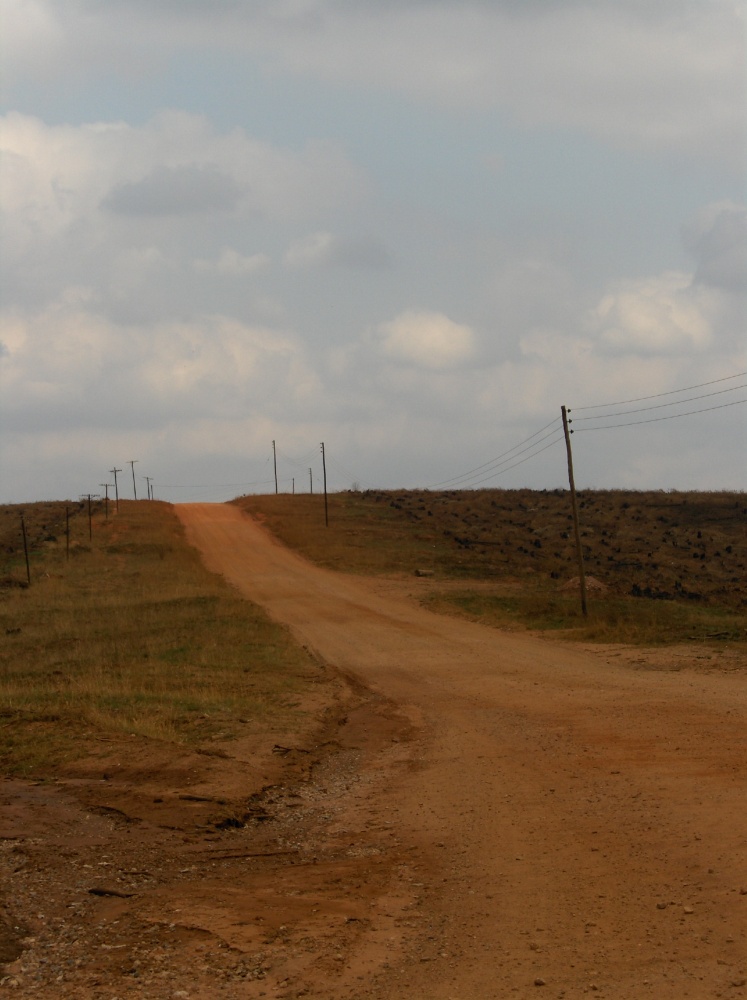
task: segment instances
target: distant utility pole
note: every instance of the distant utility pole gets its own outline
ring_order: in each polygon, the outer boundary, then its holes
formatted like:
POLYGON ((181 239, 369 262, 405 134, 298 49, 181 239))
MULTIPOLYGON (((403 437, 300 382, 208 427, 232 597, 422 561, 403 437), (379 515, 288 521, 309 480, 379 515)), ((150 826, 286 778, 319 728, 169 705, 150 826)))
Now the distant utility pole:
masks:
POLYGON ((92 539, 92 494, 86 494, 87 500, 88 517, 89 531, 89 541, 93 540, 92 539))
POLYGON ((274 439, 272 442, 273 454, 274 470, 275 490, 275 494, 278 495, 278 485, 277 468, 276 447, 276 443, 274 439))
POLYGON ((326 469, 325 446, 323 442, 321 444, 321 449, 323 468, 324 507, 325 509, 325 526, 329 526, 328 509, 327 480, 326 475, 326 469))
POLYGON ((109 471, 112 471, 114 477, 115 499, 116 512, 119 513, 119 498, 118 494, 117 473, 122 471, 122 469, 117 469, 116 467, 109 471))
POLYGON ((27 576, 27 582, 30 587, 31 584, 30 564, 29 557, 28 544, 25 520, 23 514, 21 514, 21 526, 27 576))
POLYGON ((134 499, 137 500, 136 484, 135 477, 134 468, 134 464, 139 460, 131 460, 126 463, 131 465, 134 496, 134 499))
POLYGON ((293 477, 292 480, 292 495, 295 495, 295 477, 293 477))
POLYGON ((312 469, 310 466, 308 470, 309 474, 310 490, 310 494, 313 494, 313 484, 312 473, 312 469))
POLYGON ((105 488, 105 519, 108 520, 109 513, 109 509, 108 505, 109 503, 108 490, 111 484, 105 483, 99 485, 105 488))
POLYGON ((573 522, 579 572, 581 603, 582 612, 584 616, 588 616, 586 586, 582 547, 579 527, 577 501, 574 478, 572 454, 570 437, 569 422, 567 415, 566 406, 561 406, 561 413, 566 444, 569 481, 571 495, 573 522))
POLYGON ((151 477, 146 476, 142 477, 146 480, 147 488, 147 497, 149 501, 151 498, 151 477))

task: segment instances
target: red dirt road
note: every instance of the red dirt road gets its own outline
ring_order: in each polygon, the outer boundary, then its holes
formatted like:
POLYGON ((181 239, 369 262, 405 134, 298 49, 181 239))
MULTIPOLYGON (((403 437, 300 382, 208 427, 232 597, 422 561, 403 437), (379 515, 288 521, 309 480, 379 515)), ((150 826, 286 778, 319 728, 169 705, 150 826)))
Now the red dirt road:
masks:
MULTIPOLYGON (((315 568, 278 544, 258 525, 231 505, 180 505, 176 510, 207 564, 280 621, 332 668, 359 679, 378 699, 357 727, 357 767, 326 778, 330 799, 327 835, 347 844, 348 856, 359 865, 345 893, 358 907, 353 919, 361 931, 334 969, 307 968, 288 995, 366 997, 388 1000, 484 1000, 507 997, 695 998, 747 996, 747 686, 741 673, 636 670, 616 659, 431 614, 386 592, 386 584, 341 576, 315 568)), ((326 892, 297 869, 296 897, 326 892)))

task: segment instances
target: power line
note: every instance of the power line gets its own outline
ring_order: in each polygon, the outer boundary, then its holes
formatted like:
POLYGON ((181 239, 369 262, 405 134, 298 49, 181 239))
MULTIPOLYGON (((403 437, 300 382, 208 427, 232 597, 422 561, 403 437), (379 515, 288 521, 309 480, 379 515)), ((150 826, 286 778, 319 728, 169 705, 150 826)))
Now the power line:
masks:
POLYGON ((305 470, 308 467, 309 461, 316 457, 318 453, 318 449, 315 447, 306 454, 297 459, 291 457, 285 453, 279 448, 277 448, 277 455, 290 464, 296 466, 305 470))
POLYGON ((461 483, 460 486, 471 487, 486 482, 522 464, 548 448, 561 439, 562 432, 560 428, 555 428, 529 446, 516 452, 510 458, 506 458, 503 462, 497 463, 491 468, 486 470, 486 474, 482 478, 477 480, 471 479, 461 483), (533 451, 541 443, 557 434, 554 441, 537 451, 533 451), (513 462, 517 457, 528 452, 533 452, 519 462, 513 462))
POLYGON ((352 483, 356 482, 363 485, 366 488, 373 488, 373 484, 352 472, 336 459, 331 459, 327 455, 327 462, 333 470, 340 473, 352 483))
POLYGON ((732 375, 691 386, 652 395, 607 403, 598 404, 591 406, 575 407, 574 410, 580 410, 597 409, 637 402, 690 391, 729 380, 743 377, 747 375, 747 371, 743 371, 732 375))
MULTIPOLYGON (((461 481, 455 485, 468 487, 483 482, 508 470, 500 467, 507 465, 520 455, 532 450, 544 441, 556 434, 560 434, 560 428, 555 428, 536 441, 524 448, 520 450, 513 449, 513 454, 502 461, 495 461, 492 463, 486 463, 488 467, 484 470, 485 474, 483 478, 475 481, 474 476, 470 477, 458 477, 461 481)), ((516 465, 509 465, 509 468, 514 468, 516 465)), ((530 455, 523 462, 534 456, 530 455)), ((540 449, 541 452, 546 449, 540 449)))
MULTIPOLYGON (((607 419, 618 416, 625 416, 636 413, 662 408, 683 405, 693 401, 731 392, 747 388, 747 383, 724 389, 679 400, 661 404, 655 404, 650 406, 623 411, 617 411, 607 414, 575 418, 575 422, 607 419)), ((588 409, 584 407, 578 409, 588 409)))
MULTIPOLYGON (((527 438, 523 440, 513 447, 484 463, 464 473, 433 485, 427 488, 432 489, 453 484, 477 474, 491 466, 497 464, 501 464, 500 460, 506 456, 510 455, 522 446, 527 443, 557 422, 559 418, 554 419, 527 438)), ((541 442, 534 442, 537 444, 541 442)))
POLYGON ((520 461, 510 465, 504 468, 492 473, 486 477, 470 484, 472 487, 477 486, 490 481, 498 476, 503 474, 519 466, 524 464, 550 448, 561 442, 563 437, 561 432, 556 438, 543 447, 529 455, 520 461))
POLYGON ((606 430, 616 428, 680 418, 690 415, 722 409, 743 403, 747 403, 747 399, 743 399, 715 406, 703 408, 683 413, 654 418, 597 427, 578 428, 575 432, 580 433, 606 430))

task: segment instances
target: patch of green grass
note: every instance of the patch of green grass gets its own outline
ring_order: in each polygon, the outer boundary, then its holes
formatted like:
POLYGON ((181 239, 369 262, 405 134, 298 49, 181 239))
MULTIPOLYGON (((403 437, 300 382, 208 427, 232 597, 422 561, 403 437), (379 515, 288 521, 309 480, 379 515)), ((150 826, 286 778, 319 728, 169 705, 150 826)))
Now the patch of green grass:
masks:
POLYGON ((516 627, 557 633, 561 637, 590 642, 614 642, 651 646, 697 641, 706 642, 724 641, 745 643, 747 639, 744 616, 728 609, 710 606, 695 606, 673 601, 656 601, 614 596, 592 597, 588 603, 588 617, 582 616, 578 596, 545 588, 514 585, 492 592, 470 590, 433 593, 424 600, 425 605, 435 611, 456 614, 496 627, 516 627))
POLYGON ((320 679, 320 669, 281 627, 270 621, 260 609, 240 597, 219 577, 209 573, 184 539, 182 528, 168 504, 122 502, 120 514, 108 522, 98 519, 89 551, 67 560, 63 549, 50 547, 34 554, 31 588, 0 589, 0 769, 7 774, 38 775, 86 753, 91 740, 130 734, 194 746, 246 730, 247 722, 256 729, 288 724, 296 716, 299 694, 320 679))

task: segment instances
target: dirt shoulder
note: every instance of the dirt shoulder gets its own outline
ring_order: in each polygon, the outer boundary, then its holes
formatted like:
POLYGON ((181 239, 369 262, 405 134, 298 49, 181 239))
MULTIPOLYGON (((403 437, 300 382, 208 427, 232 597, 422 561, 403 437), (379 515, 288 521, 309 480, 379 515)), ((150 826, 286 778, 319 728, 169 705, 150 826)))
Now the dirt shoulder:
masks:
POLYGON ((620 651, 562 647, 529 635, 506 634, 428 612, 382 586, 317 569, 282 547, 235 507, 187 504, 176 510, 208 564, 279 620, 326 665, 337 691, 312 732, 275 739, 272 746, 232 743, 210 759, 142 762, 128 758, 127 746, 107 748, 93 770, 55 786, 6 786, 0 807, 5 885, 11 887, 6 938, 25 934, 25 952, 7 965, 0 991, 44 997, 294 997, 438 1000, 529 995, 542 986, 554 997, 595 994, 610 998, 747 996, 747 816, 743 801, 747 759, 747 692, 741 672, 640 668, 620 651))

